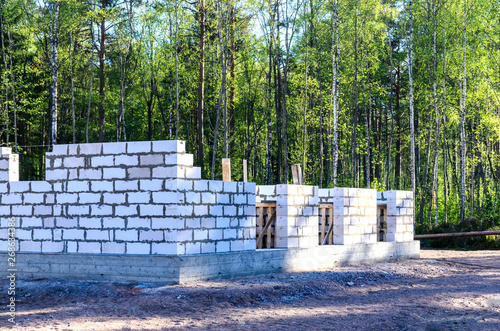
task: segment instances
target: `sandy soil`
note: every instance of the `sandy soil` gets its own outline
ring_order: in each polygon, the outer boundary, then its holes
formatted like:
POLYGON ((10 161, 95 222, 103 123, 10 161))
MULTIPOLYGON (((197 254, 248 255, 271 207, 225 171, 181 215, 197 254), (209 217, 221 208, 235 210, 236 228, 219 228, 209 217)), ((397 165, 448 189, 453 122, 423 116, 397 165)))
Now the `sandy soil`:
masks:
POLYGON ((319 272, 273 274, 191 283, 186 285, 132 284, 105 282, 83 282, 40 279, 36 280, 18 280, 18 310, 16 327, 8 323, 5 305, 7 298, 7 280, 0 281, 2 307, 0 311, 0 329, 47 330, 149 330, 156 329, 253 330, 260 329, 285 330, 500 330, 500 251, 465 251, 423 250, 420 259, 327 269, 319 272))

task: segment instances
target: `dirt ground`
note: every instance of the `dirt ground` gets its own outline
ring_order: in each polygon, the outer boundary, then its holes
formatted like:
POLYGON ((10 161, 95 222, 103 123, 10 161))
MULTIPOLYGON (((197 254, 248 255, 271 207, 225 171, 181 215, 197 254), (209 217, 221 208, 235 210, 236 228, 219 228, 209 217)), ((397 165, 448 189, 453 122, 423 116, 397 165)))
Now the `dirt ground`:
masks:
POLYGON ((500 251, 464 251, 422 250, 420 259, 333 268, 316 272, 271 274, 210 281, 201 281, 184 285, 165 285, 159 284, 65 281, 42 279, 17 281, 18 299, 17 325, 13 326, 7 320, 7 280, 0 281, 2 307, 0 311, 0 329, 47 330, 151 330, 156 329, 255 330, 259 329, 274 330, 500 330, 500 251))

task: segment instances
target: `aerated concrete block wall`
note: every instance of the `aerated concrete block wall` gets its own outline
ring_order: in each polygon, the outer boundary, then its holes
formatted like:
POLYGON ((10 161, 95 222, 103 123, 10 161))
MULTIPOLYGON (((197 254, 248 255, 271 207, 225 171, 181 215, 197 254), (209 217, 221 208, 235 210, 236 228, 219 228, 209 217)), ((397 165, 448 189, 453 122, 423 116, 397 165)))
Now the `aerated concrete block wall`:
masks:
POLYGON ((282 185, 274 185, 258 186, 256 191, 257 201, 276 201, 276 233, 277 247, 284 248, 289 248, 298 247, 303 248, 314 247, 318 245, 318 215, 319 211, 318 204, 318 186, 296 185, 282 185))
POLYGON ((0 182, 10 182, 8 181, 14 182, 19 181, 19 158, 18 154, 12 154, 12 149, 8 147, 0 147, 0 182))
POLYGON ((379 203, 387 203, 387 232, 386 237, 387 241, 399 242, 412 241, 414 234, 414 201, 413 192, 409 191, 387 191, 378 193, 377 199, 379 203))
POLYGON ((333 230, 334 234, 334 244, 347 245, 363 243, 377 243, 377 220, 376 216, 377 206, 377 192, 373 189, 345 188, 334 188, 332 189, 319 189, 319 199, 320 203, 333 203, 334 207, 334 218, 333 222, 334 226, 333 230))
MULTIPOLYGON (((5 169, 5 154, 0 161, 0 238, 7 238, 7 218, 15 217, 17 223, 16 234, 19 252, 119 254, 152 254, 171 255, 239 251, 245 249, 255 249, 255 184, 200 180, 200 169, 193 166, 193 155, 185 153, 185 143, 181 141, 156 141, 150 142, 105 143, 64 145, 55 145, 52 153, 47 153, 46 181, 32 181, 14 182, 9 174, 13 173, 13 168, 5 169)), ((7 240, 0 240, 0 250, 7 251, 7 240)))

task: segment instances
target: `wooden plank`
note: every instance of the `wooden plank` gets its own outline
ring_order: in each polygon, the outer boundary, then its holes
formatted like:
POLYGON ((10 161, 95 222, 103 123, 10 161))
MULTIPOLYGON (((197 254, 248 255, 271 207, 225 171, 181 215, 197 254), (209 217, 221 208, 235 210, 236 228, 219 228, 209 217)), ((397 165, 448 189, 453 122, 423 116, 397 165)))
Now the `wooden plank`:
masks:
POLYGON ((264 235, 265 231, 266 233, 268 229, 275 218, 276 216, 276 210, 274 210, 274 211, 270 218, 269 217, 257 240, 257 247, 262 242, 264 235))
POLYGON ((248 176, 247 165, 247 161, 245 158, 243 161, 243 182, 248 182, 248 176))
POLYGON ((223 181, 231 181, 231 173, 230 160, 229 158, 226 158, 222 159, 222 177, 223 181))
POLYGON ((256 205, 256 207, 275 207, 276 205, 276 203, 274 202, 269 202, 265 203, 261 202, 257 202, 256 205))
POLYGON ((333 227, 332 225, 329 229, 327 234, 324 239, 322 243, 322 245, 325 245, 327 243, 329 236, 333 234, 333 227))
POLYGON ((446 233, 430 234, 416 235, 415 234, 414 239, 438 238, 447 237, 455 237, 472 236, 493 235, 500 235, 500 230, 490 230, 488 231, 475 231, 471 232, 451 233, 446 233))
MULTIPOLYGON (((333 234, 334 220, 333 213, 334 215, 334 210, 335 209, 331 208, 327 211, 329 211, 329 235, 327 235, 328 240, 328 244, 332 245, 333 243, 333 234), (332 231, 330 231, 330 229, 331 227, 332 231)), ((333 203, 332 206, 333 208, 333 203)))
POLYGON ((295 164, 293 165, 292 166, 292 170, 293 184, 296 185, 303 185, 302 175, 301 166, 300 164, 295 164))
MULTIPOLYGON (((267 230, 266 244, 266 248, 272 248, 272 219, 270 223, 270 224, 267 230)), ((267 212, 268 218, 272 217, 271 214, 272 207, 268 207, 267 210, 267 212)))
MULTIPOLYGON (((262 234, 263 224, 263 215, 264 209, 263 207, 259 207, 258 210, 259 210, 258 221, 258 231, 257 235, 258 237, 262 234)), ((257 244, 257 248, 260 249, 262 248, 262 243, 258 243, 260 244, 257 244)))
POLYGON ((321 216, 321 229, 320 238, 321 242, 323 242, 325 237, 326 231, 326 208, 320 208, 321 216))
POLYGON ((319 206, 319 208, 323 208, 328 209, 333 208, 333 203, 326 203, 324 204, 320 203, 319 206))

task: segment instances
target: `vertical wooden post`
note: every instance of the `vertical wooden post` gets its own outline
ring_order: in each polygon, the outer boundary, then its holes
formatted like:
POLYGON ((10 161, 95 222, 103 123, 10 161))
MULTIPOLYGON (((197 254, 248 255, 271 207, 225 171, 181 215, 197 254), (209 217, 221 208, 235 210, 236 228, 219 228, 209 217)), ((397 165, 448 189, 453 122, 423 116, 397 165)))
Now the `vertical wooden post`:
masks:
POLYGON ((303 185, 302 175, 301 166, 300 164, 294 164, 296 165, 292 165, 292 169, 293 183, 295 185, 303 185))
POLYGON ((247 161, 245 158, 243 161, 243 182, 248 182, 248 178, 247 165, 247 161))
POLYGON ((231 173, 230 160, 229 158, 226 158, 222 159, 222 177, 223 181, 231 181, 231 173))

